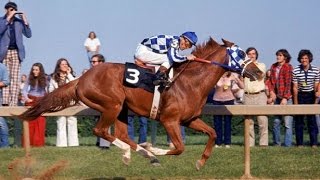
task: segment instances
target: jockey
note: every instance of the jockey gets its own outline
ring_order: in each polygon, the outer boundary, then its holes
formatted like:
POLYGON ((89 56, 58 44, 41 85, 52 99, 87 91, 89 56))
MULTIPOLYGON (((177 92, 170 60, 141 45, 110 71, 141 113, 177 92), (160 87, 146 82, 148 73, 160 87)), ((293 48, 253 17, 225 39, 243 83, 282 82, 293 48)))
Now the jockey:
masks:
POLYGON ((171 66, 173 62, 183 62, 187 60, 194 60, 196 57, 192 54, 185 56, 179 54, 179 51, 191 48, 191 47, 197 43, 198 38, 195 32, 186 32, 179 36, 163 35, 159 35, 144 39, 138 46, 136 50, 135 57, 136 61, 141 61, 146 64, 157 65, 161 65, 161 66, 155 75, 154 85, 158 85, 162 83, 167 83, 166 73, 167 69, 171 66))

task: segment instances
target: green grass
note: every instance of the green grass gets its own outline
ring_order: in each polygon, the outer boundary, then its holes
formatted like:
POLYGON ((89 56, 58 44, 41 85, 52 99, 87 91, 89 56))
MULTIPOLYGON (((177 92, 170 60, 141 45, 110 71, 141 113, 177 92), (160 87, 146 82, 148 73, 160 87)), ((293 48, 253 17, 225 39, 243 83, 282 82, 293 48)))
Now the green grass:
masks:
MULTIPOLYGON (((47 146, 43 148, 32 148, 31 153, 32 158, 36 160, 32 168, 33 175, 37 175, 43 170, 49 167, 55 163, 65 159, 68 163, 67 167, 55 175, 55 179, 149 179, 238 179, 243 175, 244 167, 244 147, 240 145, 243 142, 242 137, 233 137, 233 144, 230 149, 222 148, 216 148, 204 167, 199 172, 195 168, 195 163, 201 156, 206 138, 205 136, 188 136, 186 148, 184 153, 178 156, 158 156, 162 166, 156 167, 151 165, 148 160, 133 152, 131 162, 129 166, 124 165, 121 160, 122 156, 122 152, 113 145, 110 150, 100 150, 93 145, 95 141, 95 137, 85 138, 80 139, 81 147, 59 148, 53 146, 55 138, 47 138, 47 146)), ((298 148, 294 147, 290 148, 278 147, 271 147, 261 148, 257 147, 251 148, 251 175, 257 178, 266 179, 320 179, 320 148, 315 149, 308 147, 298 148)), ((9 148, 5 149, 0 149, 0 176, 5 179, 10 179, 10 175, 8 169, 8 165, 16 158, 24 157, 24 150, 17 148, 9 148)), ((167 148, 165 141, 166 136, 159 136, 157 139, 158 147, 167 148)), ((20 174, 24 174, 23 167, 16 168, 20 174)))

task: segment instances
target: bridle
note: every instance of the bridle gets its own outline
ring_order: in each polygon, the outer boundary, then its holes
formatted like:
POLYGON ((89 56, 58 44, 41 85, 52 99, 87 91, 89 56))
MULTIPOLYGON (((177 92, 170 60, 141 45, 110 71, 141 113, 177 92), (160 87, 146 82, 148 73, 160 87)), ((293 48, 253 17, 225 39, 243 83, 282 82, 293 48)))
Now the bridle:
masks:
POLYGON ((246 70, 246 68, 252 61, 252 60, 248 58, 246 54, 244 53, 242 49, 235 45, 231 46, 233 47, 229 47, 225 50, 227 51, 224 63, 218 63, 214 61, 207 60, 199 58, 196 58, 195 61, 202 62, 219 66, 229 71, 236 72, 240 74, 242 76, 246 73, 253 77, 256 81, 258 79, 250 72, 246 70))

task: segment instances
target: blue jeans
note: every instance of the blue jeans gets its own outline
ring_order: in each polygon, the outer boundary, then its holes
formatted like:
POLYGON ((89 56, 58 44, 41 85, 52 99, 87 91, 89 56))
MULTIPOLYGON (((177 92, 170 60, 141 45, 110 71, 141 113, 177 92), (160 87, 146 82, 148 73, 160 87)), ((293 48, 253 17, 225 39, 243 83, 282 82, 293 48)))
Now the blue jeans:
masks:
MULTIPOLYGON (((140 144, 146 142, 147 142, 147 127, 148 119, 145 117, 140 116, 139 119, 139 135, 138 144, 140 144)), ((130 138, 130 139, 134 141, 134 133, 135 135, 134 126, 134 116, 130 116, 132 115, 128 116, 128 134, 130 138)))
MULTIPOLYGON (((285 147, 289 147, 292 146, 293 130, 293 116, 289 116, 275 115, 275 117, 273 127, 273 144, 276 145, 281 146, 281 126, 281 122, 282 118, 284 120, 285 132, 284 141, 284 145, 285 147)), ((274 104, 278 104, 278 106, 281 102, 281 99, 279 98, 277 98, 274 104)), ((288 106, 292 104, 292 99, 289 99, 287 102, 288 106)))
MULTIPOLYGON (((307 119, 307 123, 310 141, 310 144, 311 146, 319 144, 318 143, 318 137, 317 139, 318 133, 318 128, 315 115, 298 115, 296 116, 295 117, 295 122, 296 136, 296 140, 297 146, 303 145, 303 139, 304 121, 304 117, 308 118, 307 119)), ((305 92, 298 92, 298 100, 299 104, 313 104, 315 100, 314 93, 314 92, 307 93, 305 92)))
POLYGON ((316 115, 316 121, 318 128, 318 134, 320 131, 320 115, 318 115, 320 114, 316 115))
MULTIPOLYGON (((231 143, 231 125, 232 115, 215 115, 213 116, 214 122, 214 128, 216 132, 217 136, 216 143, 218 145, 224 144, 226 145, 230 145, 231 143), (224 127, 222 124, 224 119, 224 127)), ((234 100, 230 100, 232 101, 213 101, 213 105, 234 105, 234 100)))
POLYGON ((0 148, 5 147, 9 147, 9 138, 8 140, 9 135, 9 131, 6 120, 2 117, 0 117, 0 148))

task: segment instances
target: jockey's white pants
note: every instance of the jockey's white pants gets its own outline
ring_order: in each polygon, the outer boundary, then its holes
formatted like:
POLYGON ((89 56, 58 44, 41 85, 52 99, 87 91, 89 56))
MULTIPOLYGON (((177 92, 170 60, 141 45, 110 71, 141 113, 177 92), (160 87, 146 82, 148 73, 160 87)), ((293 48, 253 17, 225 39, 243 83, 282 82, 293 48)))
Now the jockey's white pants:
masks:
POLYGON ((79 146, 78 132, 77 123, 77 118, 74 116, 59 116, 57 120, 57 133, 56 146, 59 147, 75 146, 79 146))
POLYGON ((168 58, 167 55, 168 54, 159 54, 152 51, 147 47, 145 45, 139 44, 136 50, 135 57, 136 58, 147 64, 154 65, 160 65, 166 67, 167 69, 170 67, 170 63, 168 58))

